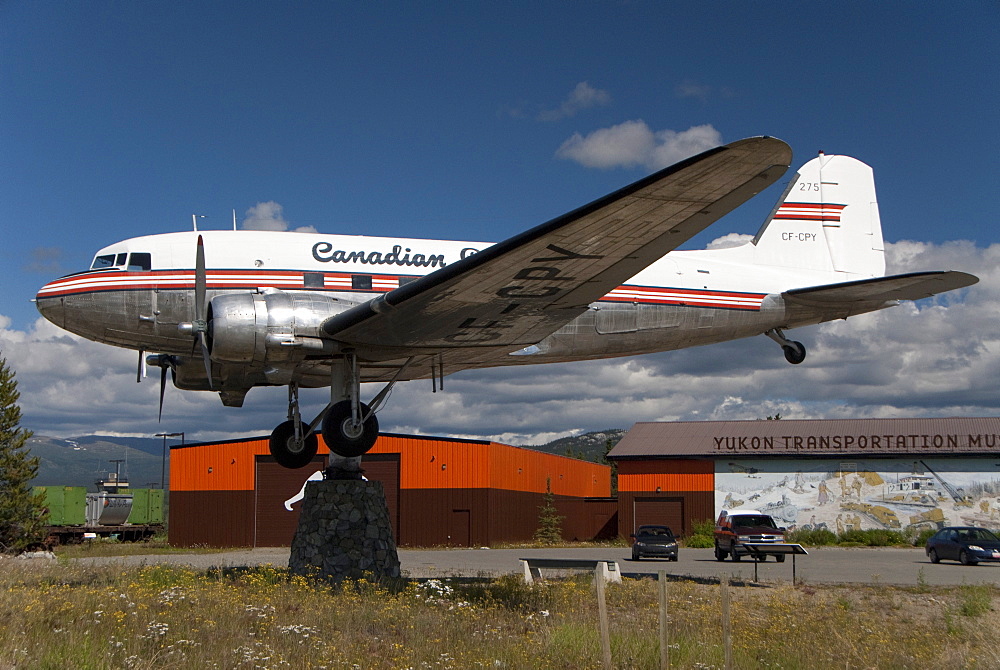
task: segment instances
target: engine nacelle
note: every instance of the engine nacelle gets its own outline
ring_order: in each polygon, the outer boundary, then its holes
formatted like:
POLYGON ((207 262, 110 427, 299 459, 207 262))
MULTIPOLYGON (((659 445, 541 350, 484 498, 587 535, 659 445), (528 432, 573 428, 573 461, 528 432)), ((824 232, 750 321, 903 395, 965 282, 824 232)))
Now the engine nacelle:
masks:
POLYGON ((257 293, 239 293, 216 296, 211 300, 208 314, 210 355, 213 360, 222 363, 259 364, 269 361, 285 361, 309 353, 332 352, 333 344, 324 338, 320 326, 328 318, 354 307, 356 303, 318 294, 287 292, 272 289, 257 293))

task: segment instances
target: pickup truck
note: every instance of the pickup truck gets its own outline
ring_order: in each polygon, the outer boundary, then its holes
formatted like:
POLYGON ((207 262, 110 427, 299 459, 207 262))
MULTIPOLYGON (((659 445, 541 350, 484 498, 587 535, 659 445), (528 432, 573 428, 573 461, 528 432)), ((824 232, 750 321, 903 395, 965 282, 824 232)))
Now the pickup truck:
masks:
MULTIPOLYGON (((772 517, 759 511, 745 509, 743 510, 725 510, 720 513, 714 532, 715 556, 718 561, 722 561, 731 556, 734 561, 738 561, 749 553, 744 544, 785 543, 784 528, 779 528, 772 517)), ((786 555, 778 554, 774 556, 777 562, 783 562, 786 555)), ((765 560, 766 556, 761 556, 759 560, 765 560)))

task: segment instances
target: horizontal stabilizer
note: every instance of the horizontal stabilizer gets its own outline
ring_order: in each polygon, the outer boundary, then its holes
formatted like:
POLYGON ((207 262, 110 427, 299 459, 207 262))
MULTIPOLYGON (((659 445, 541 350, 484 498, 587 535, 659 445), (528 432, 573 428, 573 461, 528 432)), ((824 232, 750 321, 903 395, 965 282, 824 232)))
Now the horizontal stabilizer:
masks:
POLYGON ((953 271, 936 271, 903 274, 785 291, 782 295, 786 301, 811 306, 845 304, 860 302, 879 302, 899 300, 917 300, 927 298, 937 294, 973 285, 979 281, 977 277, 963 272, 953 271))

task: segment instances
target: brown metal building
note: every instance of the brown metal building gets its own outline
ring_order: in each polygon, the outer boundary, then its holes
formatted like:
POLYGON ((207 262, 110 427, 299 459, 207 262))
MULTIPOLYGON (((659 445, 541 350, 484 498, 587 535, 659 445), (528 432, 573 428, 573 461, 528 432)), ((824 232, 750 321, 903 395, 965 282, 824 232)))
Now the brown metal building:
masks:
POLYGON ((981 525, 1000 524, 1000 417, 980 418, 811 420, 637 423, 608 455, 618 468, 619 532, 625 537, 640 524, 665 523, 686 536, 696 522, 714 519, 722 507, 765 507, 786 513, 788 526, 825 523, 832 529, 852 526, 897 528, 920 527, 948 522, 981 525), (729 486, 734 477, 743 480, 729 486))
MULTIPOLYGON (((383 485, 398 546, 488 546, 494 543, 530 540, 537 528, 540 507, 548 485, 553 493, 566 539, 586 540, 617 535, 617 504, 610 496, 610 469, 606 466, 493 442, 383 434, 362 461, 366 477, 383 485)), ((314 467, 291 470, 279 466, 269 454, 267 437, 171 447, 169 541, 177 546, 290 546, 297 523, 299 504, 290 501, 304 488, 306 479, 324 468, 328 451, 322 439, 314 467)))

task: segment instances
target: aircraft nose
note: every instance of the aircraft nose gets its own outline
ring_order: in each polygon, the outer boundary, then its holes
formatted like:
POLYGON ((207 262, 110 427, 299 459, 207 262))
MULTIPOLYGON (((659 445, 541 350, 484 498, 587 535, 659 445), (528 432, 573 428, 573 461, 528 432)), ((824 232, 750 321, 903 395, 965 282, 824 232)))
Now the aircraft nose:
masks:
POLYGON ((65 317, 65 308, 63 299, 60 297, 53 297, 47 294, 51 293, 52 285, 48 284, 39 290, 34 301, 39 312, 48 320, 58 326, 64 327, 65 317))

